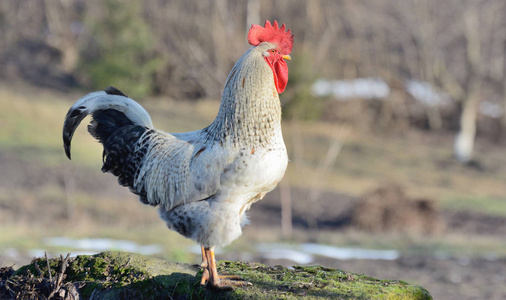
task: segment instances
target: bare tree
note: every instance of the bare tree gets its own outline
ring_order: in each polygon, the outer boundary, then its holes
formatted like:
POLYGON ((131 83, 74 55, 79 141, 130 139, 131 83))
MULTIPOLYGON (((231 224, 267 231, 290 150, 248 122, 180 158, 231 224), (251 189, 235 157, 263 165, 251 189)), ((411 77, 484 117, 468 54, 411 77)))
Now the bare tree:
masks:
MULTIPOLYGON (((250 24, 275 19, 288 25, 296 35, 294 59, 290 64, 290 87, 282 97, 284 103, 295 101, 309 101, 311 105, 302 106, 303 110, 313 108, 307 88, 316 77, 339 79, 352 79, 358 77, 381 77, 396 89, 401 89, 405 78, 429 82, 437 91, 449 94, 461 107, 460 113, 455 111, 451 119, 460 118, 460 130, 455 140, 455 156, 463 162, 471 160, 480 98, 501 102, 506 111, 506 84, 504 51, 506 35, 505 5, 503 0, 435 0, 419 1, 379 0, 375 1, 359 0, 282 0, 271 2, 263 0, 236 1, 230 0, 197 1, 175 0, 149 0, 134 2, 142 8, 134 17, 150 25, 148 31, 153 37, 153 51, 143 54, 148 58, 156 58, 157 67, 152 75, 156 92, 184 99, 206 97, 219 98, 223 83, 233 64, 248 45, 244 36, 250 24)), ((58 52, 61 60, 47 62, 49 70, 60 69, 68 73, 76 73, 76 65, 89 65, 90 52, 97 48, 88 27, 102 20, 107 1, 55 0, 0 0, 0 61, 11 65, 16 59, 23 42, 30 41, 58 52)), ((406 94, 395 92, 395 100, 382 102, 378 116, 369 118, 371 107, 364 105, 355 119, 375 127, 378 120, 384 124, 393 124, 392 119, 403 119, 397 124, 406 124, 410 114, 406 94)), ((425 106, 425 112, 431 130, 455 129, 452 121, 435 106, 425 106)), ((119 0, 119 10, 129 5, 119 0)), ((502 128, 506 128, 506 113, 501 122, 502 128)))
POLYGON ((56 0, 44 0, 43 4, 45 17, 47 24, 48 31, 47 38, 47 42, 52 46, 59 50, 62 54, 62 65, 64 70, 69 73, 74 72, 77 66, 79 58, 79 51, 77 41, 78 35, 81 25, 77 20, 77 12, 75 8, 75 4, 70 1, 56 0))
POLYGON ((454 155, 460 162, 469 163, 473 157, 474 142, 476 134, 476 121, 478 104, 480 99, 482 82, 481 81, 481 46, 478 13, 475 9, 470 8, 465 12, 464 19, 467 56, 468 68, 469 73, 466 91, 462 99, 462 111, 460 119, 460 129, 455 139, 454 148, 454 155))

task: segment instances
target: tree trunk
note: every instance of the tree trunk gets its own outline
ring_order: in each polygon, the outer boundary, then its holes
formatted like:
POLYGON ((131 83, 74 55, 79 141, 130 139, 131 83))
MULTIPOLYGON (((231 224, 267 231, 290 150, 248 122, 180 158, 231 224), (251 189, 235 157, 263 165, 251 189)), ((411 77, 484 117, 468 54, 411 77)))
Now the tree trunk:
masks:
POLYGON ((479 99, 478 95, 475 95, 462 102, 462 111, 460 119, 460 129, 455 139, 454 144, 454 155, 459 162, 466 164, 472 162, 473 154, 474 144, 476 133, 476 125, 477 111, 479 99))
POLYGON ((471 162, 473 158, 473 152, 476 133, 476 124, 478 104, 481 96, 481 46, 478 15, 476 10, 470 8, 465 13, 465 17, 464 22, 466 30, 467 50, 467 58, 469 65, 470 78, 467 85, 466 94, 463 98, 462 105, 462 110, 460 118, 460 129, 455 139, 454 146, 454 155, 459 162, 466 164, 471 162))
POLYGON ((505 139, 506 131, 506 76, 504 77, 503 90, 502 117, 501 116, 500 127, 499 142, 503 141, 505 139))

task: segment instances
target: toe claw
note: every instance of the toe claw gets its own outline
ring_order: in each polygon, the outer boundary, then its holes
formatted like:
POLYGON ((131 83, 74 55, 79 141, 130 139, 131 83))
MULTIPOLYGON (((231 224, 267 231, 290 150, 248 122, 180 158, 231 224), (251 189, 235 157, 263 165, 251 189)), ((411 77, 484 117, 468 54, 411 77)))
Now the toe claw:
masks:
POLYGON ((220 275, 220 279, 229 280, 240 281, 244 281, 241 276, 235 275, 220 275))
POLYGON ((236 287, 243 287, 252 286, 252 283, 242 280, 238 280, 221 279, 216 283, 210 282, 205 286, 212 289, 221 290, 232 290, 236 287))
POLYGON ((209 279, 209 271, 207 269, 203 269, 203 271, 201 281, 201 285, 204 286, 205 286, 209 279))

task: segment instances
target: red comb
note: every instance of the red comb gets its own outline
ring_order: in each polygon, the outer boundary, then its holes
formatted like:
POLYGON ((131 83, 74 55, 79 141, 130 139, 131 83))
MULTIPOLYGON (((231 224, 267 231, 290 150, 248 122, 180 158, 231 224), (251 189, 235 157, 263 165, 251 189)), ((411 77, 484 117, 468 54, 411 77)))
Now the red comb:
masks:
POLYGON ((288 54, 291 52, 293 44, 293 36, 290 29, 286 31, 286 27, 283 23, 280 29, 276 20, 272 25, 268 20, 266 20, 264 26, 256 25, 252 25, 250 30, 248 34, 248 41, 250 45, 256 46, 263 42, 267 42, 271 43, 276 44, 283 54, 288 54))

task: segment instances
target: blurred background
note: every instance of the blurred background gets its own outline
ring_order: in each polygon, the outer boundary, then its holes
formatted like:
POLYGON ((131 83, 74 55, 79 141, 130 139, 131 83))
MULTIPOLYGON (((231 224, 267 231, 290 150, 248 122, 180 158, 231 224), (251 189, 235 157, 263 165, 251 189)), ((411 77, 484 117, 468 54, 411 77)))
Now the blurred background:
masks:
POLYGON ((284 135, 291 161, 282 184, 249 211, 252 222, 239 240, 217 253, 217 258, 256 261, 272 265, 318 264, 381 278, 399 279, 426 287, 436 299, 504 299, 506 295, 506 23, 506 2, 499 0, 398 1, 394 0, 292 0, 206 1, 166 0, 130 1, 108 0, 1 0, 0 11, 0 266, 27 264, 33 256, 92 253, 112 249, 137 252, 181 262, 200 263, 199 246, 166 229, 155 209, 140 204, 112 175, 100 173, 102 148, 86 133, 86 125, 79 128, 74 139, 72 163, 65 158, 61 138, 62 122, 69 107, 85 93, 114 85, 141 103, 151 114, 156 127, 172 132, 197 130, 211 123, 218 109, 221 91, 232 65, 248 48, 246 34, 251 24, 263 24, 265 19, 286 23, 295 35, 288 86, 282 96, 284 135))

